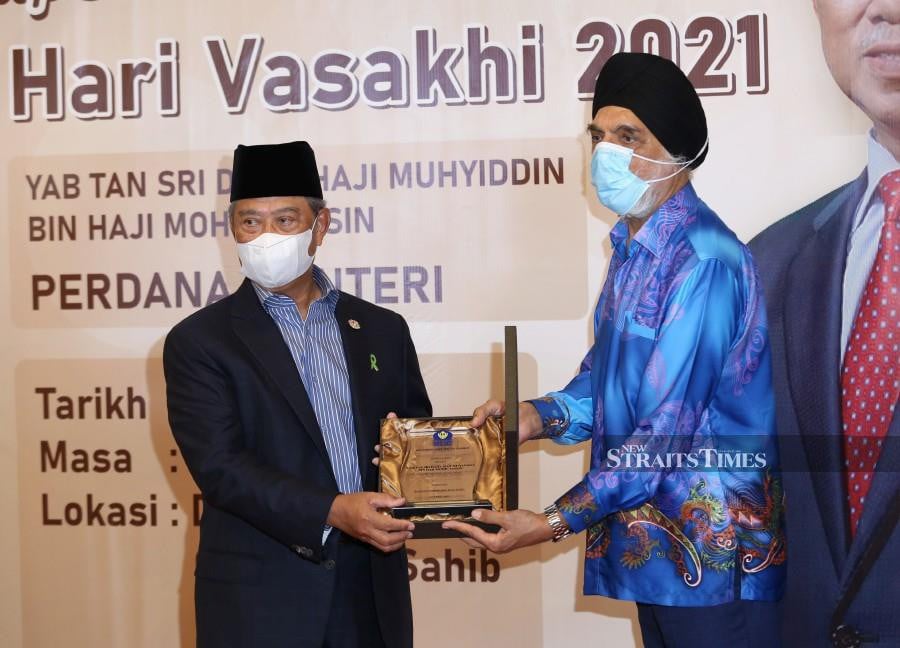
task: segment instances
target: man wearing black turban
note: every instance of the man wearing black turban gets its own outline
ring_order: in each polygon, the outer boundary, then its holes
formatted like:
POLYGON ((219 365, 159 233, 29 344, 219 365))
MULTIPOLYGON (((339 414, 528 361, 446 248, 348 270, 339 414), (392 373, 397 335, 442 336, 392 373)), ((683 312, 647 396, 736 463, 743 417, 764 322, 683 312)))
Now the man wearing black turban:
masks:
MULTIPOLYGON (((595 315, 595 340, 577 375, 565 388, 519 405, 520 442, 545 437, 566 445, 592 439, 591 470, 542 513, 474 511, 474 518, 502 527, 496 535, 464 523, 446 521, 445 526, 463 531, 474 545, 501 552, 586 531, 584 593, 636 602, 645 648, 718 648, 722 646, 779 646, 775 602, 783 591, 785 557, 782 492, 776 448, 766 315, 756 268, 748 250, 693 190, 690 173, 704 161, 709 143, 702 103, 686 76, 671 61, 647 54, 618 54, 609 60, 598 76, 593 103, 591 176, 600 202, 621 218, 611 231, 613 257, 595 315)), ((490 400, 474 411, 473 425, 504 411, 505 403, 490 400)))
POLYGON ((412 648, 412 615, 404 541, 411 536, 412 523, 380 514, 380 509, 402 505, 404 500, 377 493, 377 470, 370 464, 381 418, 392 412, 405 416, 432 415, 408 327, 400 316, 335 289, 328 276, 311 262, 328 230, 330 215, 324 202, 314 153, 306 141, 268 146, 240 146, 235 150, 231 190, 230 222, 246 279, 237 292, 197 312, 174 327, 165 340, 164 357, 169 419, 176 442, 204 498, 195 588, 197 643, 201 648, 412 648))
POLYGON ((621 54, 611 58, 603 68, 596 81, 591 113, 595 116, 599 110, 607 106, 618 106, 628 109, 640 119, 649 131, 671 155, 691 161, 688 168, 695 169, 705 160, 708 150, 707 142, 708 136, 706 118, 701 102, 691 83, 675 64, 667 59, 647 54, 621 54))

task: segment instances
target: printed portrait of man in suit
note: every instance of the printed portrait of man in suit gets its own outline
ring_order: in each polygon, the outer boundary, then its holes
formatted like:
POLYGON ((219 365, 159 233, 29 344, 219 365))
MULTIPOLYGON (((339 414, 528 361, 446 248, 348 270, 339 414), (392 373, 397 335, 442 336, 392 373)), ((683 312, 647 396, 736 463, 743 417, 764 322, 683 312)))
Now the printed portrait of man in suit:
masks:
POLYGON ((900 421, 896 411, 900 386, 900 112, 900 0, 814 0, 825 59, 837 85, 870 119, 867 166, 858 177, 768 228, 750 244, 765 286, 773 354, 773 373, 787 507, 787 535, 790 545, 787 591, 781 606, 784 646, 900 645, 900 583, 896 576, 900 555, 900 532, 896 529, 900 498, 900 421))

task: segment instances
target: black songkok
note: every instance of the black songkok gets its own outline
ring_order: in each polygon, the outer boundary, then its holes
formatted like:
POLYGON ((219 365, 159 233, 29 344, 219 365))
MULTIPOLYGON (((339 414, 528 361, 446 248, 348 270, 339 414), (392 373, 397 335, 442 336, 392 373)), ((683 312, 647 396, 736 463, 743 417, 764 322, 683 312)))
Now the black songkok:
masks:
POLYGON ((705 114, 700 100, 692 84, 678 66, 667 59, 655 55, 639 53, 620 53, 611 57, 603 67, 597 79, 594 94, 592 115, 605 106, 617 106, 629 109, 644 123, 671 155, 684 157, 689 160, 699 155, 689 168, 696 168, 703 162, 708 152, 708 148, 700 153, 707 141, 708 134, 705 114))
POLYGON ((269 145, 238 146, 234 152, 232 171, 230 201, 251 198, 296 196, 322 199, 323 195, 314 152, 306 140, 286 143, 269 145))

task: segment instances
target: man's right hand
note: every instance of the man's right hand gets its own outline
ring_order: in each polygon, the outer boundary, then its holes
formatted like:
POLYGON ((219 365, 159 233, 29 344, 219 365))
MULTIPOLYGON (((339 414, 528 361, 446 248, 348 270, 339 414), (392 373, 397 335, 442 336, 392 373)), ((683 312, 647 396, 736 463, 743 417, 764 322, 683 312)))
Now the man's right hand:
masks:
MULTIPOLYGON (((519 444, 536 437, 543 431, 543 425, 540 416, 534 406, 527 402, 520 402, 519 407, 519 444)), ((475 409, 470 425, 475 428, 481 426, 489 416, 502 416, 505 411, 505 402, 497 400, 489 400, 475 409)))
POLYGON ((333 502, 326 521, 328 525, 338 529, 385 552, 392 552, 402 547, 407 539, 411 538, 414 527, 413 523, 407 520, 396 519, 380 511, 404 505, 406 499, 394 497, 384 493, 366 492, 339 494, 333 502))

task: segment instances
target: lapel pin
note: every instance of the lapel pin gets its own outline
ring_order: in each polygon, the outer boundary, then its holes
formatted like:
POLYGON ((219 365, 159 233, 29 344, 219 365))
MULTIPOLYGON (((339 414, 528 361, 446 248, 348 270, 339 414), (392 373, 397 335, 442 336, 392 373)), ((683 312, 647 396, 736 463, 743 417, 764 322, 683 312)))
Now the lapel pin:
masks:
POLYGON ((374 371, 378 372, 379 370, 377 363, 377 359, 375 355, 376 354, 370 354, 369 358, 370 360, 370 369, 374 371))
POLYGON ((348 319, 348 323, 351 328, 355 330, 359 330, 361 329, 361 325, 360 324, 357 320, 353 319, 348 319))

